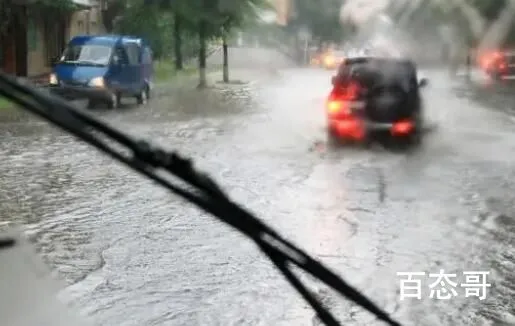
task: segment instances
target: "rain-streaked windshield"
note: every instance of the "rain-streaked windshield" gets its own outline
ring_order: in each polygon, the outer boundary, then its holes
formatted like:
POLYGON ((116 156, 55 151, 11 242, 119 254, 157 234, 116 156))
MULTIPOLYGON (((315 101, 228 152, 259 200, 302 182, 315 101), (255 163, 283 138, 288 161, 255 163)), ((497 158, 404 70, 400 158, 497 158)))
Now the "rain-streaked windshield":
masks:
MULTIPOLYGON (((214 325, 336 325, 355 326, 382 326, 368 312, 387 314, 407 326, 515 325, 515 53, 515 0, 209 0, 203 1, 153 0, 83 1, 80 7, 67 5, 78 1, 0 1, 0 232, 5 222, 18 224, 66 288, 58 296, 95 325, 153 326, 214 325), (355 300, 360 290, 376 305, 339 300, 338 291, 355 300), (349 281, 347 286, 337 286, 336 277, 312 263, 319 261, 349 281), (198 168, 219 181, 227 196, 213 187, 210 179, 192 172, 198 168), (170 197, 142 175, 179 193, 181 198, 170 197), (35 120, 42 116, 73 136, 35 120), (258 220, 245 215, 246 207, 260 216, 258 220), (301 247, 284 244, 284 237, 301 247), (139 172, 132 176, 124 164, 139 172), (23 42, 16 41, 23 26, 23 42), (196 211, 184 197, 202 209, 196 211), (215 219, 205 215, 214 210, 215 219)), ((49 295, 43 295, 43 309, 34 305, 39 293, 12 262, 0 259, 0 287, 8 296, 0 306, 1 326, 31 318, 34 326, 63 324, 62 320, 51 322, 32 315, 45 309, 49 295), (5 271, 19 277, 15 280, 6 279, 5 271)), ((59 317, 65 314, 51 309, 50 314, 59 317)))
POLYGON ((112 47, 104 45, 76 45, 72 46, 69 46, 65 51, 60 61, 67 62, 81 63, 88 64, 103 65, 107 65, 110 59, 112 47))

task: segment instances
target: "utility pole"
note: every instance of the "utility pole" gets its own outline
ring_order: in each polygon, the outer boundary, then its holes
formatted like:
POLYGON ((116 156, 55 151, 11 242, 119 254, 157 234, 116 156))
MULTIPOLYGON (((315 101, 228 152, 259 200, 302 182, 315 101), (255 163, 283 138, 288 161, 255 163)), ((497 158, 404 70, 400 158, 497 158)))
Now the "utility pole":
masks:
POLYGON ((304 27, 299 30, 298 36, 299 38, 303 43, 302 47, 303 47, 302 53, 303 55, 302 61, 303 65, 307 65, 308 64, 308 60, 309 40, 311 37, 311 35, 307 27, 304 27))
POLYGON ((474 43, 472 38, 470 36, 467 41, 468 41, 466 45, 467 52, 466 55, 466 65, 465 69, 466 69, 465 73, 465 77, 467 81, 470 81, 471 79, 471 72, 472 60, 471 56, 472 52, 472 47, 474 43))
POLYGON ((202 9, 203 13, 201 14, 200 19, 198 23, 199 51, 198 55, 199 65, 199 83, 198 88, 205 88, 207 85, 206 67, 206 63, 207 49, 206 49, 208 22, 208 17, 207 17, 210 12, 210 4, 209 0, 202 0, 202 9))

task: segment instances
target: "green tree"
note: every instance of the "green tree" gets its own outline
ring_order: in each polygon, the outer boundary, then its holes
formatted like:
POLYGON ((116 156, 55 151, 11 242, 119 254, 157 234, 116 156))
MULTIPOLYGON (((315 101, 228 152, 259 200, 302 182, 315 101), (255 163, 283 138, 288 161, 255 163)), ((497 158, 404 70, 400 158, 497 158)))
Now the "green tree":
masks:
POLYGON ((105 28, 108 33, 114 32, 116 19, 119 18, 125 13, 128 8, 128 4, 130 0, 102 0, 106 2, 104 8, 102 11, 102 21, 105 28))
POLYGON ((149 43, 156 59, 160 59, 170 51, 172 38, 171 34, 173 26, 172 20, 173 16, 169 13, 160 11, 159 8, 151 6, 145 6, 143 0, 133 0, 125 3, 127 5, 123 11, 118 12, 117 16, 118 18, 116 22, 112 27, 114 32, 126 35, 136 35, 145 38, 149 43))
POLYGON ((298 0, 295 1, 294 14, 293 18, 290 22, 290 26, 297 30, 300 28, 306 27, 311 33, 313 38, 321 42, 331 41, 334 42, 341 42, 343 35, 342 30, 342 26, 340 22, 340 12, 342 1, 340 0, 298 0))
MULTIPOLYGON (((173 50, 175 62, 175 66, 178 71, 183 70, 184 66, 184 42, 185 36, 191 36, 191 34, 195 34, 195 19, 191 19, 196 13, 188 0, 161 0, 158 7, 165 12, 171 13, 172 17, 169 17, 169 21, 173 21, 173 50)), ((156 3, 151 0, 146 2, 156 3)))
POLYGON ((218 38, 223 39, 224 61, 224 81, 229 82, 228 55, 227 41, 230 33, 236 29, 245 27, 258 19, 258 8, 266 8, 268 0, 131 0, 132 8, 126 8, 119 13, 124 17, 119 20, 126 26, 122 31, 141 29, 142 22, 148 22, 148 30, 152 32, 156 39, 160 39, 163 44, 171 44, 162 38, 173 38, 172 43, 176 67, 179 71, 183 66, 184 42, 191 38, 186 36, 195 35, 197 40, 196 48, 198 60, 199 78, 199 87, 205 87, 207 83, 206 76, 207 46, 209 41, 218 38), (128 14, 131 9, 135 11, 142 6, 147 6, 144 14, 138 13, 128 14), (138 19, 138 15, 143 15, 147 18, 138 19), (161 25, 156 22, 167 21, 161 25), (133 5, 134 1, 139 1, 137 5, 133 5))
MULTIPOLYGON (((498 20, 502 12, 506 10, 509 2, 505 0, 487 1, 489 0, 467 0, 460 6, 453 5, 447 18, 463 33, 465 39, 472 46, 477 46, 482 40, 482 38, 487 37, 486 32, 493 23, 498 20), (472 26, 478 23, 479 19, 483 24, 481 33, 478 33, 477 26, 472 26), (471 12, 478 18, 471 17, 471 12)), ((510 31, 504 41, 507 43, 512 43, 515 39, 515 25, 512 23, 510 27, 510 31)), ((515 18, 510 21, 515 21, 515 18)))
POLYGON ((175 60, 175 66, 178 71, 183 69, 183 58, 189 56, 193 55, 193 50, 197 51, 198 46, 191 41, 194 27, 190 19, 185 18, 194 13, 189 11, 188 1, 182 0, 149 0, 109 0, 107 7, 104 11, 104 20, 116 21, 110 25, 110 31, 122 34, 129 34, 142 36, 148 40, 153 50, 156 59, 172 57, 172 52, 175 60), (114 6, 109 7, 110 3, 114 6))
POLYGON ((177 69, 182 69, 182 37, 184 32, 189 31, 198 36, 199 83, 199 87, 205 87, 207 83, 206 78, 206 67, 207 45, 208 39, 214 35, 213 32, 214 31, 212 21, 215 16, 216 11, 213 7, 213 1, 205 0, 145 0, 145 4, 158 8, 161 11, 171 13, 174 19, 173 33, 174 37, 174 49, 177 69))
POLYGON ((342 25, 340 18, 340 12, 342 4, 342 0, 296 0, 294 3, 294 9, 288 25, 284 28, 290 33, 294 41, 294 47, 297 53, 297 61, 302 62, 302 56, 301 45, 298 33, 302 30, 307 30, 311 35, 312 41, 316 42, 319 47, 328 42, 340 43, 348 33, 354 30, 348 25, 342 25))
POLYGON ((232 31, 253 25, 260 20, 260 11, 272 8, 266 0, 218 0, 218 7, 214 13, 212 22, 219 27, 220 35, 222 39, 223 61, 223 82, 228 84, 229 80, 228 40, 229 36, 232 31))
MULTIPOLYGON (((485 0, 467 0, 481 15, 485 19, 486 27, 492 27, 502 16, 503 22, 506 23, 504 34, 502 38, 502 43, 498 46, 513 47, 515 44, 515 16, 511 7, 509 9, 510 2, 506 0, 487 1, 485 0), (503 17, 506 14, 510 15, 510 17, 503 17)), ((482 37, 490 37, 491 35, 486 34, 482 37)))
POLYGON ((208 41, 220 37, 223 39, 224 56, 224 81, 229 82, 228 68, 227 39, 230 32, 236 28, 240 28, 257 17, 256 11, 256 7, 265 5, 265 0, 155 0, 157 1, 147 0, 146 3, 156 5, 162 10, 165 10, 173 14, 174 28, 173 27, 174 43, 174 49, 176 61, 176 65, 178 69, 182 69, 182 57, 181 48, 183 37, 186 33, 196 34, 198 42, 198 50, 199 88, 207 86, 206 74, 207 48, 208 41))
POLYGON ((497 0, 493 1, 483 0, 467 0, 467 3, 476 8, 483 18, 488 22, 492 22, 496 20, 501 12, 501 11, 505 9, 509 2, 505 0, 497 0))

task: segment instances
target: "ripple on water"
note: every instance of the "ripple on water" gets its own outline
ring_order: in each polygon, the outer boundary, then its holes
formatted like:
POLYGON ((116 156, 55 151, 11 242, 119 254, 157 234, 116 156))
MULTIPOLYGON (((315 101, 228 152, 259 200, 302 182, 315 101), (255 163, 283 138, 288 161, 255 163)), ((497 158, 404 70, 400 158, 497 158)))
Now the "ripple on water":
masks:
MULTIPOLYGON (((509 166, 460 153, 462 145, 447 139, 441 144, 434 144, 411 156, 345 151, 323 158, 308 151, 319 115, 311 96, 318 91, 309 74, 284 86, 278 81, 257 97, 250 94, 260 89, 255 85, 242 85, 226 91, 215 90, 185 92, 171 98, 158 96, 151 106, 119 112, 98 112, 103 118, 135 134, 145 134, 167 147, 178 148, 186 154, 201 158, 199 164, 217 177, 237 200, 242 201, 266 220, 316 254, 352 283, 408 324, 427 325, 481 325, 491 321, 508 324, 513 313, 513 220, 513 173, 509 166), (485 302, 458 300, 452 304, 428 300, 398 303, 398 278, 394 273, 403 270, 434 272, 441 268, 452 272, 475 268, 491 270, 493 287, 485 302), (308 99, 297 91, 302 84, 310 85, 308 99), (299 107, 307 113, 297 120, 299 107), (283 96, 285 90, 292 91, 291 99, 283 96), (386 194, 380 201, 379 189, 386 194)), ((49 128, 42 130, 28 125, 2 136, 0 174, 0 209, 3 216, 15 216, 32 225, 27 227, 47 259, 71 284, 67 290, 73 301, 100 324, 134 325, 193 324, 205 325, 260 324, 302 325, 311 322, 313 314, 249 241, 122 167, 69 137, 49 128)), ((347 302, 313 286, 315 290, 348 324, 374 325, 371 317, 347 302)), ((325 81, 330 77, 318 72, 325 81)), ((493 139, 477 139, 487 143, 493 139)), ((325 85, 319 91, 325 95, 325 85)))

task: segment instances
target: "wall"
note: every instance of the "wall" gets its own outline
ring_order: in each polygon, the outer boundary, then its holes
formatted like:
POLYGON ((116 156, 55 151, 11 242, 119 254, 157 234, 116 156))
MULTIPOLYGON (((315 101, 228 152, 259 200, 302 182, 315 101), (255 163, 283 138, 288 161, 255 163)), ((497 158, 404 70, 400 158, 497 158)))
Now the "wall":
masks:
MULTIPOLYGON (((27 37, 28 49, 27 58, 28 72, 28 76, 36 76, 46 74, 51 71, 50 63, 51 59, 46 43, 48 38, 45 38, 45 26, 43 18, 32 18, 28 23, 27 37)), ((70 17, 68 26, 64 32, 64 42, 68 42, 73 37, 79 35, 90 35, 101 34, 105 32, 102 22, 100 9, 93 8, 89 10, 82 10, 72 13, 70 17)), ((59 37, 55 31, 54 32, 54 37, 59 37)), ((51 24, 55 27, 57 24, 51 24)))
POLYGON ((0 68, 7 72, 21 76, 26 75, 30 77, 42 75, 49 73, 51 69, 50 64, 50 60, 61 53, 61 50, 69 39, 77 35, 84 34, 92 35, 105 33, 99 8, 94 7, 90 10, 83 10, 73 13, 69 19, 64 16, 62 22, 48 21, 45 22, 45 18, 35 12, 27 17, 25 14, 26 10, 26 6, 18 6, 21 14, 17 16, 21 21, 15 26, 11 26, 10 32, 0 38, 0 68))
POLYGON ((1 55, 0 62, 0 69, 1 69, 10 74, 16 74, 16 49, 15 45, 14 36, 11 29, 4 35, 0 35, 0 52, 1 50, 0 57, 1 55))
POLYGON ((44 33, 44 24, 41 18, 29 18, 27 25, 27 46, 28 44, 27 53, 27 71, 29 76, 34 76, 44 74, 50 71, 49 63, 46 57, 46 47, 44 33))
POLYGON ((94 35, 101 34, 105 33, 105 28, 103 27, 101 13, 100 8, 95 7, 88 10, 83 10, 73 13, 70 22, 68 33, 68 40, 78 35, 94 35))
POLYGON ((27 11, 25 6, 19 5, 14 5, 12 8, 12 18, 7 26, 7 32, 0 36, 0 45, 1 57, 0 68, 11 74, 19 76, 25 76, 27 73, 27 49, 27 35, 26 31, 27 23, 27 11))

